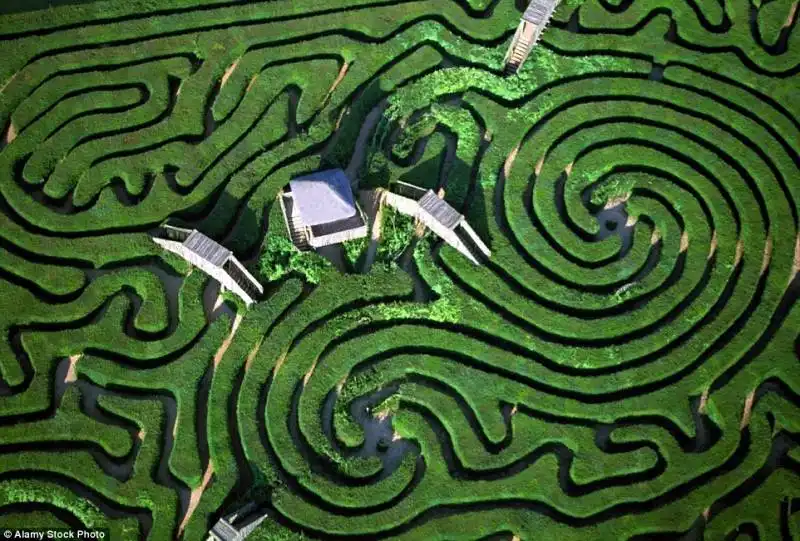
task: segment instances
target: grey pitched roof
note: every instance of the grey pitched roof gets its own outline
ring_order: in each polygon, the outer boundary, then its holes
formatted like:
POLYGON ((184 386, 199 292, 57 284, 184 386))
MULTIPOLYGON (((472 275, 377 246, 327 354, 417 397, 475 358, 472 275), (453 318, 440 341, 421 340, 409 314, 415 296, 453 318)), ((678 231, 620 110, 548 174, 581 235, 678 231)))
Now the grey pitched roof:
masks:
POLYGON ((215 266, 222 266, 231 255, 231 251, 225 248, 213 240, 198 231, 194 230, 183 243, 185 247, 215 266))
POLYGON ((545 22, 554 9, 559 0, 532 0, 523 15, 523 19, 529 22, 539 25, 545 22))
POLYGON ((218 539, 225 541, 233 541, 239 539, 239 531, 224 520, 219 520, 213 527, 211 531, 218 539))
POLYGON ((436 219, 440 223, 451 230, 458 224, 462 217, 456 210, 442 199, 437 196, 432 190, 428 190, 426 193, 418 202, 421 208, 436 219))
POLYGON ((352 217, 357 211, 354 201, 349 179, 341 169, 333 169, 304 175, 290 181, 290 187, 294 201, 304 225, 311 226, 334 222, 352 217))

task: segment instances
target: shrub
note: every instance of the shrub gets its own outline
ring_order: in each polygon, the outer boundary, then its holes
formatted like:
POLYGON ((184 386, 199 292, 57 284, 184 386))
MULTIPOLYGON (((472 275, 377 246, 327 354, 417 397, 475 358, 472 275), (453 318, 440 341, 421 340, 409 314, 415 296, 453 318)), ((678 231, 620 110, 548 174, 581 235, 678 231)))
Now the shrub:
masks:
POLYGON ((414 232, 414 222, 412 218, 399 212, 395 209, 388 206, 384 206, 382 212, 381 237, 377 253, 377 260, 383 262, 393 262, 403 253, 410 243, 414 232))
POLYGON ((333 267, 329 261, 315 252, 302 252, 295 247, 291 240, 279 235, 269 234, 266 239, 265 247, 260 259, 260 271, 263 277, 270 281, 276 281, 287 275, 294 273, 303 276, 305 280, 313 284, 318 284, 325 273, 333 267))
POLYGON ((344 250, 346 260, 354 267, 356 266, 360 258, 369 244, 369 237, 363 237, 358 239, 349 240, 342 243, 344 250))

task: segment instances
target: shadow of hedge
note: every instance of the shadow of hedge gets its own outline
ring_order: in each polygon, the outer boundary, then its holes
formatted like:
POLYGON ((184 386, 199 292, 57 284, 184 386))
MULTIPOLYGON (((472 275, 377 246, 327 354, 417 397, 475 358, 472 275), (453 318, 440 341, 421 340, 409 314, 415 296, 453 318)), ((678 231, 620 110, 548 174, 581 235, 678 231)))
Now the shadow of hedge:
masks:
POLYGON ((35 11, 40 10, 67 5, 85 4, 99 1, 101 0, 6 0, 0 3, 0 14, 6 14, 35 11))

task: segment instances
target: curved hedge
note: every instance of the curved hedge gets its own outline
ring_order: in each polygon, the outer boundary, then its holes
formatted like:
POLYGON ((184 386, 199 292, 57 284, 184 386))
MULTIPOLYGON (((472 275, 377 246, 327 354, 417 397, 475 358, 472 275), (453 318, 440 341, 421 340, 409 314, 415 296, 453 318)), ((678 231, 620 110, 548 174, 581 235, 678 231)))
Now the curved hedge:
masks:
POLYGON ((524 3, 507 0, 300 1, 112 0, 0 16, 0 206, 0 527, 45 526, 107 528, 113 539, 201 539, 218 518, 251 501, 266 517, 254 539, 670 539, 795 538, 799 535, 800 277, 800 61, 796 2, 564 1, 521 72, 505 77, 502 62, 524 3), (492 256, 478 267, 431 234, 383 209, 382 238, 348 243, 311 282, 297 268, 262 276, 258 265, 268 238, 286 237, 277 192, 298 174, 331 166, 345 168, 368 190, 404 181, 440 192, 491 247, 492 256), (229 248, 265 285, 264 297, 247 309, 206 275, 159 248, 149 237, 164 220, 201 230, 229 248))

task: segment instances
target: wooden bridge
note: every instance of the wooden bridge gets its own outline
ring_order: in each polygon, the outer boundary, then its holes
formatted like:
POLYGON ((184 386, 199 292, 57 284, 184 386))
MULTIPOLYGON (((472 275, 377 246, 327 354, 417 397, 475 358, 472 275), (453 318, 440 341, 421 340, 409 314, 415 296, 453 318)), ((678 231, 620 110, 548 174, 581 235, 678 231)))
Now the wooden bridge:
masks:
POLYGON ((543 32, 557 7, 559 0, 532 0, 523 15, 520 23, 510 45, 504 61, 506 74, 515 74, 522 66, 543 32))
POLYGON ((237 295, 248 305, 253 304, 263 292, 263 287, 244 267, 230 251, 210 238, 196 230, 184 229, 164 224, 152 240, 165 249, 176 254, 218 281, 225 288, 237 295))

